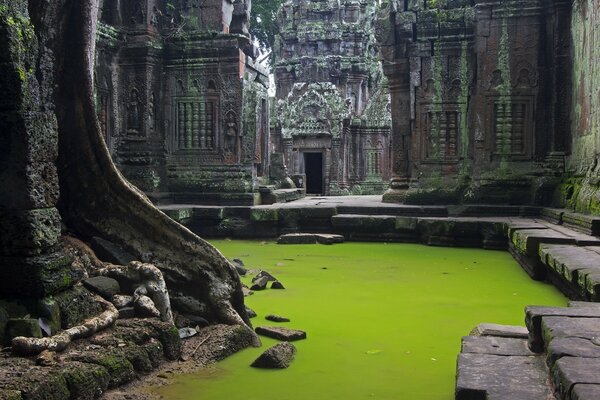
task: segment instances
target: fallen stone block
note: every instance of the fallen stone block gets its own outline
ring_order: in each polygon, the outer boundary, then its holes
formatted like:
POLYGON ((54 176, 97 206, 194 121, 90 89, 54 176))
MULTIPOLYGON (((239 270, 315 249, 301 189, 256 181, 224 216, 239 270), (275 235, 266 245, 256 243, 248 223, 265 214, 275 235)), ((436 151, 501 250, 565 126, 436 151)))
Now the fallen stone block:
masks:
POLYGON ((273 281, 271 285, 271 289, 281 290, 285 289, 284 285, 281 282, 277 281, 273 281))
POLYGON ((273 322, 277 322, 281 323, 286 322, 290 322, 290 319, 282 316, 271 314, 270 314, 266 316, 265 319, 273 322))
POLYGON ((277 243, 280 244, 316 244, 317 240, 316 235, 312 234, 302 233, 294 233, 292 234, 288 234, 282 235, 278 238, 277 243))
POLYGON ((100 276, 89 278, 83 281, 83 285, 88 289, 98 294, 104 298, 110 301, 114 296, 120 292, 120 286, 118 282, 114 279, 108 277, 100 276))
POLYGON ((259 279, 253 280, 253 284, 250 288, 251 291, 261 291, 266 289, 269 281, 269 277, 264 276, 260 278, 259 279))
POLYGON ((296 349, 294 345, 290 343, 284 342, 285 343, 280 343, 268 349, 255 360, 250 366, 257 368, 276 369, 287 369, 293 360, 296 353, 296 349))
POLYGON ((304 331, 286 328, 280 327, 261 327, 256 327, 255 332, 260 335, 261 335, 275 339, 285 341, 295 341, 299 340, 306 339, 307 335, 304 331))

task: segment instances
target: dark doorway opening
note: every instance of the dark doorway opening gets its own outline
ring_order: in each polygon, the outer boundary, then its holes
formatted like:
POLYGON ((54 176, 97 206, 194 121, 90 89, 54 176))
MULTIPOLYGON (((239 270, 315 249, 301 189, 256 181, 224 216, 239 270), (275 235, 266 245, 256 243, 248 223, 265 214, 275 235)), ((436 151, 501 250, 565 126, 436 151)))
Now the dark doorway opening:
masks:
POLYGON ((323 153, 304 153, 304 160, 306 179, 306 189, 308 194, 323 194, 323 153))

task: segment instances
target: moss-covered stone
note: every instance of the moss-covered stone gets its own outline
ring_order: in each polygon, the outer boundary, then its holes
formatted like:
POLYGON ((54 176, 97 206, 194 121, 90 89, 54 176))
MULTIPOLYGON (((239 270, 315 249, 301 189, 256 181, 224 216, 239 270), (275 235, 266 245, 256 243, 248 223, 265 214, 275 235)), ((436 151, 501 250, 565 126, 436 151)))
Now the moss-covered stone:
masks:
POLYGON ((15 337, 22 336, 27 337, 42 338, 42 333, 37 319, 28 318, 26 319, 9 319, 7 326, 7 330, 6 335, 9 340, 15 337))
POLYGON ((22 394, 22 392, 18 390, 14 390, 0 389, 0 399, 3 400, 21 400, 23 399, 22 394))
POLYGON ((269 222, 278 220, 278 209, 272 208, 252 208, 250 218, 254 222, 269 222))
POLYGON ((87 363, 80 363, 76 362, 71 364, 65 369, 63 373, 72 399, 91 400, 100 397, 103 393, 108 388, 111 376, 105 367, 99 365, 87 363))
POLYGON ((99 314, 103 311, 101 305, 95 300, 95 296, 88 290, 81 286, 77 286, 55 296, 55 300, 60 309, 62 329, 66 329, 79 324, 91 317, 99 314))
POLYGON ((41 318, 43 318, 45 322, 49 327, 51 331, 51 335, 57 333, 61 328, 61 315, 60 308, 57 302, 51 297, 47 297, 38 301, 37 307, 37 315, 41 318))
POLYGON ((104 368, 107 372, 110 378, 108 384, 108 388, 114 388, 130 382, 136 378, 136 375, 134 367, 127 357, 117 350, 112 351, 85 352, 72 357, 73 360, 89 364, 95 364, 104 368))

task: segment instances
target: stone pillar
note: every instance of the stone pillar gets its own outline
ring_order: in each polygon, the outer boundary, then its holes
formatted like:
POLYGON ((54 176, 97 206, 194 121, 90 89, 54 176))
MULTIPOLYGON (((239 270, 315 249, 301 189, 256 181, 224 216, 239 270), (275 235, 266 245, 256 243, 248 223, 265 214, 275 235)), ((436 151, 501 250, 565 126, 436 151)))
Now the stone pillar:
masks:
POLYGON ((384 71, 389 80, 391 97, 392 127, 392 134, 391 138, 392 150, 391 158, 392 176, 390 183, 390 187, 383 197, 383 202, 402 202, 405 194, 409 187, 410 175, 410 152, 412 143, 411 128, 410 89, 410 68, 409 59, 404 60, 400 60, 396 63, 384 65, 384 71))
POLYGON ((36 73, 38 60, 53 60, 49 50, 39 44, 28 14, 26 1, 11 0, 8 7, 0 7, 0 121, 0 296, 43 297, 65 289, 72 285, 76 277, 70 271, 71 259, 57 251, 61 230, 61 219, 56 206, 59 195, 59 185, 55 162, 58 150, 58 138, 56 118, 52 108, 52 77, 47 74, 48 68, 36 73))

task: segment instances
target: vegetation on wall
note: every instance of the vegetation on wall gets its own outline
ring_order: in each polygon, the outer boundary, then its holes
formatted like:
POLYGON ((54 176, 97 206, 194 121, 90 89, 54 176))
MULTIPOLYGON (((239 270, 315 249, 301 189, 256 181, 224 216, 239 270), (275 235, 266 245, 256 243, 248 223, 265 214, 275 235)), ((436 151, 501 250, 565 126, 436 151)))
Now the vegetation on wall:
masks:
POLYGON ((253 0, 252 4, 251 21, 251 32, 255 39, 259 42, 261 47, 266 48, 272 47, 277 29, 276 15, 279 8, 285 0, 253 0))

